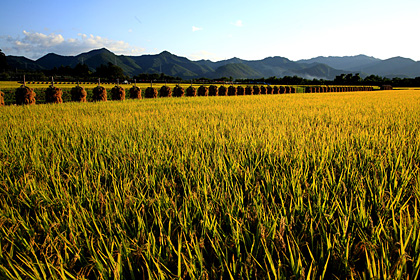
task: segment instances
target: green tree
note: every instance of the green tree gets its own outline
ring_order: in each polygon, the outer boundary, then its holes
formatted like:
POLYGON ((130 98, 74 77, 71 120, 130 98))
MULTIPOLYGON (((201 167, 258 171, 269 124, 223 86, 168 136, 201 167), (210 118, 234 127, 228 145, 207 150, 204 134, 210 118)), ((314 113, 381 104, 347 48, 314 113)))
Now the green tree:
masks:
POLYGON ((126 78, 122 69, 122 68, 109 62, 108 63, 107 65, 103 65, 103 64, 96 68, 96 75, 101 78, 110 79, 108 80, 124 79, 126 78))
POLYGON ((363 78, 361 78, 359 73, 356 73, 356 74, 352 76, 350 83, 354 85, 357 85, 361 83, 362 79, 363 78))
POLYGON ((73 70, 74 74, 75 77, 84 78, 86 78, 90 76, 91 75, 91 71, 90 71, 88 66, 86 64, 82 64, 80 63, 76 65, 73 70))
POLYGON ((7 59, 5 54, 3 53, 1 49, 0 50, 0 71, 4 72, 5 71, 8 69, 7 59))

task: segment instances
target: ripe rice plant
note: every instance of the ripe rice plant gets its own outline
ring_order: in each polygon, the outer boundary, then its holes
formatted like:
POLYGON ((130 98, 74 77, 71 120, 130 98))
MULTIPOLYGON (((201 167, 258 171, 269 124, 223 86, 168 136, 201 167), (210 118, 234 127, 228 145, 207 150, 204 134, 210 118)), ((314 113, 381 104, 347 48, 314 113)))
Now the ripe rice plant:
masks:
POLYGON ((34 106, 4 106, 0 108, 0 279, 301 279, 419 279, 420 275, 420 109, 420 92, 416 90, 336 93, 197 98, 128 100, 124 102, 66 103, 56 106, 45 104, 34 106))

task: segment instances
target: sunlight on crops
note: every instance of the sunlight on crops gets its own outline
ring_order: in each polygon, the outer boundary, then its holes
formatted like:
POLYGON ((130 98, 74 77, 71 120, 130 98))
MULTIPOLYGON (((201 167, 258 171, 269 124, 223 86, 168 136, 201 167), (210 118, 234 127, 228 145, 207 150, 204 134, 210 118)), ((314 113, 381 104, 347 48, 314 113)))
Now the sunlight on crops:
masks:
POLYGON ((420 184, 420 90, 393 91, 220 97, 169 98, 82 103, 46 104, 34 106, 6 106, 0 108, 0 237, 1 243, 0 278, 57 278, 158 279, 171 278, 212 279, 319 278, 405 278, 420 278, 420 231, 419 214, 420 184))

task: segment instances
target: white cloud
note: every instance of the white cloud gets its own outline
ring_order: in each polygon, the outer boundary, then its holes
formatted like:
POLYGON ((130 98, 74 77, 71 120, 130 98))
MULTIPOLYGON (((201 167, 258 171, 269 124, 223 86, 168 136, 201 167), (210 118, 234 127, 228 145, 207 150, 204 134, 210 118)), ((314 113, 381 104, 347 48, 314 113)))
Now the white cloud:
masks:
POLYGON ((199 27, 193 26, 192 27, 192 31, 194 32, 203 30, 204 29, 199 27))
POLYGON ((203 50, 194 53, 190 55, 188 55, 188 58, 194 61, 205 59, 205 60, 218 61, 222 60, 223 58, 216 55, 216 54, 203 50))
POLYGON ((7 37, 8 44, 10 45, 3 49, 16 55, 23 55, 32 58, 38 58, 48 53, 53 52, 62 55, 76 55, 93 49, 106 48, 117 54, 138 55, 144 53, 145 49, 133 46, 126 42, 122 41, 118 41, 98 36, 82 34, 79 32, 78 37, 66 39, 60 34, 56 34, 52 33, 48 35, 42 33, 22 31, 25 36, 16 38, 7 37))
POLYGON ((242 20, 237 20, 236 22, 232 23, 234 26, 239 27, 243 27, 243 23, 242 20))

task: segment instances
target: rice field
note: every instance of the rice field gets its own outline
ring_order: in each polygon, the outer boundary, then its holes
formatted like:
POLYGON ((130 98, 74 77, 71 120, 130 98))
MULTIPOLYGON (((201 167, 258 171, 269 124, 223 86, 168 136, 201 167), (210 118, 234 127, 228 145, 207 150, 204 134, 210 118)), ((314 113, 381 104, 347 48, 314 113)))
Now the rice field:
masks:
POLYGON ((420 275, 420 113, 420 91, 416 90, 180 98, 166 98, 85 103, 43 104, 35 106, 0 106, 0 279, 322 279, 418 279, 420 275))

